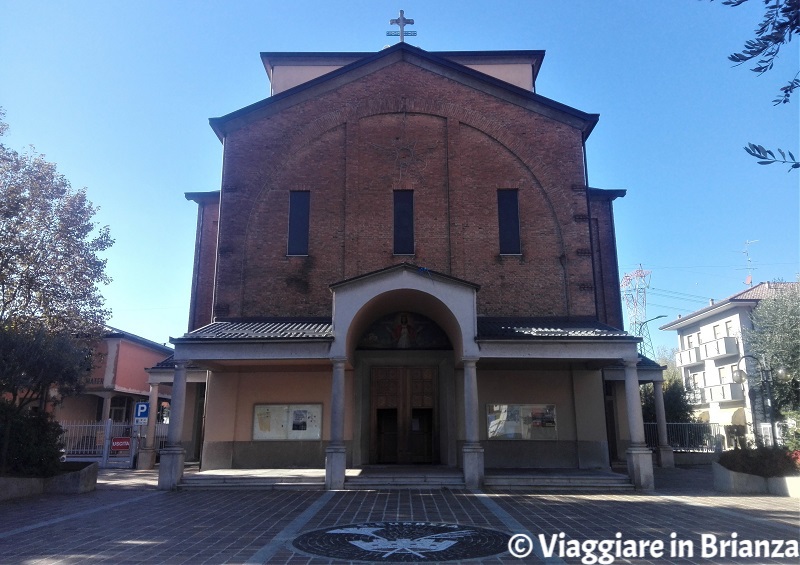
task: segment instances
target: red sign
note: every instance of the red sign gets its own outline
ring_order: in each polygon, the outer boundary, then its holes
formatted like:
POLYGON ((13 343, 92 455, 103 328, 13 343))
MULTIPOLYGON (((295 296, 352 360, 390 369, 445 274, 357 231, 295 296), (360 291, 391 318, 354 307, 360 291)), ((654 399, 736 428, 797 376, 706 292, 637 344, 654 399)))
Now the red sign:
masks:
POLYGON ((125 450, 130 450, 131 446, 131 437, 114 437, 111 441, 111 449, 116 451, 125 450))

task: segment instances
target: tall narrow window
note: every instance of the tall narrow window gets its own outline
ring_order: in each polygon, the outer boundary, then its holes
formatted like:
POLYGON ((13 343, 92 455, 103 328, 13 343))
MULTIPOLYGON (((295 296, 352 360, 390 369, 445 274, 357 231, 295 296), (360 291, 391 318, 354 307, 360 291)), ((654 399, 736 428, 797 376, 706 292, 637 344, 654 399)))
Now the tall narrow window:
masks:
POLYGON ((310 192, 306 191, 290 191, 289 216, 289 223, 287 255, 308 255, 309 231, 309 218, 310 192))
POLYGON ((414 220, 413 191, 407 190, 394 190, 394 254, 403 255, 414 255, 414 220))
POLYGON ((515 189, 502 189, 497 191, 500 254, 521 254, 520 231, 518 201, 518 191, 515 189))

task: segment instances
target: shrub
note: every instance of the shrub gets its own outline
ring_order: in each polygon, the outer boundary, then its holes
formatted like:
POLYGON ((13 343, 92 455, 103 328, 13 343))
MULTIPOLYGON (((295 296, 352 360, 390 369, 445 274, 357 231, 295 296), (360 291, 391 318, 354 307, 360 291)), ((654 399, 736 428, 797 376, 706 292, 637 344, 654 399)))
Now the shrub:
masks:
POLYGON ((62 428, 49 414, 26 411, 19 412, 7 403, 0 401, 0 454, 7 448, 6 474, 20 476, 47 477, 57 474, 60 470, 61 440, 62 428), (8 445, 4 445, 7 437, 8 445))
POLYGON ((784 421, 778 422, 778 427, 781 428, 784 445, 791 451, 796 450, 800 450, 800 425, 800 411, 783 411, 784 421))
POLYGON ((755 448, 736 449, 724 452, 720 455, 719 464, 732 471, 765 477, 780 477, 800 474, 800 452, 792 452, 780 447, 759 447, 755 448))

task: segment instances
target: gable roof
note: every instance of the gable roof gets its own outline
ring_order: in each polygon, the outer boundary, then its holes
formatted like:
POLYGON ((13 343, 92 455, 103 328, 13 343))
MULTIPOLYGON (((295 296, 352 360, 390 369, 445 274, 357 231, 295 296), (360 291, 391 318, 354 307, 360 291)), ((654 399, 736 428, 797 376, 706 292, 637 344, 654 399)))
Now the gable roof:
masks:
MULTIPOLYGON (((405 61, 500 98, 574 127, 582 131, 584 141, 599 120, 599 115, 586 113, 467 67, 437 54, 428 52, 407 43, 401 42, 381 51, 364 57, 331 72, 221 117, 209 119, 210 125, 221 141, 228 134, 256 120, 336 88, 344 83, 360 78, 398 61, 405 61)), ((492 52, 476 52, 483 54, 492 52)), ((458 52, 463 55, 467 52, 458 52)))
POLYGON ((474 288, 476 291, 480 289, 480 285, 449 275, 407 262, 404 262, 396 264, 330 284, 329 287, 331 290, 347 285, 352 282, 381 275, 393 271, 400 271, 400 270, 413 272, 420 275, 452 282, 465 286, 474 288))
POLYGON ((722 312, 737 306, 749 306, 754 308, 760 300, 774 297, 780 292, 800 284, 795 282, 762 282, 755 286, 735 294, 719 302, 714 302, 706 307, 679 318, 659 327, 660 330, 676 330, 698 322, 712 313, 722 312))
POLYGON ((171 354, 173 350, 164 344, 158 343, 134 334, 107 325, 106 331, 103 335, 104 338, 119 339, 124 339, 165 354, 171 354))

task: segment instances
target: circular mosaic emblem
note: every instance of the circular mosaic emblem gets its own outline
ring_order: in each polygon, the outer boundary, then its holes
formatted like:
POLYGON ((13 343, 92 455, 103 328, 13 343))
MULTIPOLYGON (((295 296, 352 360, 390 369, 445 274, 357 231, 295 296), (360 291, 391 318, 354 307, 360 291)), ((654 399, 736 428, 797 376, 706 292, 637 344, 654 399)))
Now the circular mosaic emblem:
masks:
POLYGON ((302 552, 341 560, 379 562, 434 562, 480 558, 495 555, 507 551, 509 534, 482 528, 442 523, 390 521, 347 525, 309 532, 301 535, 293 540, 293 546, 302 552))

